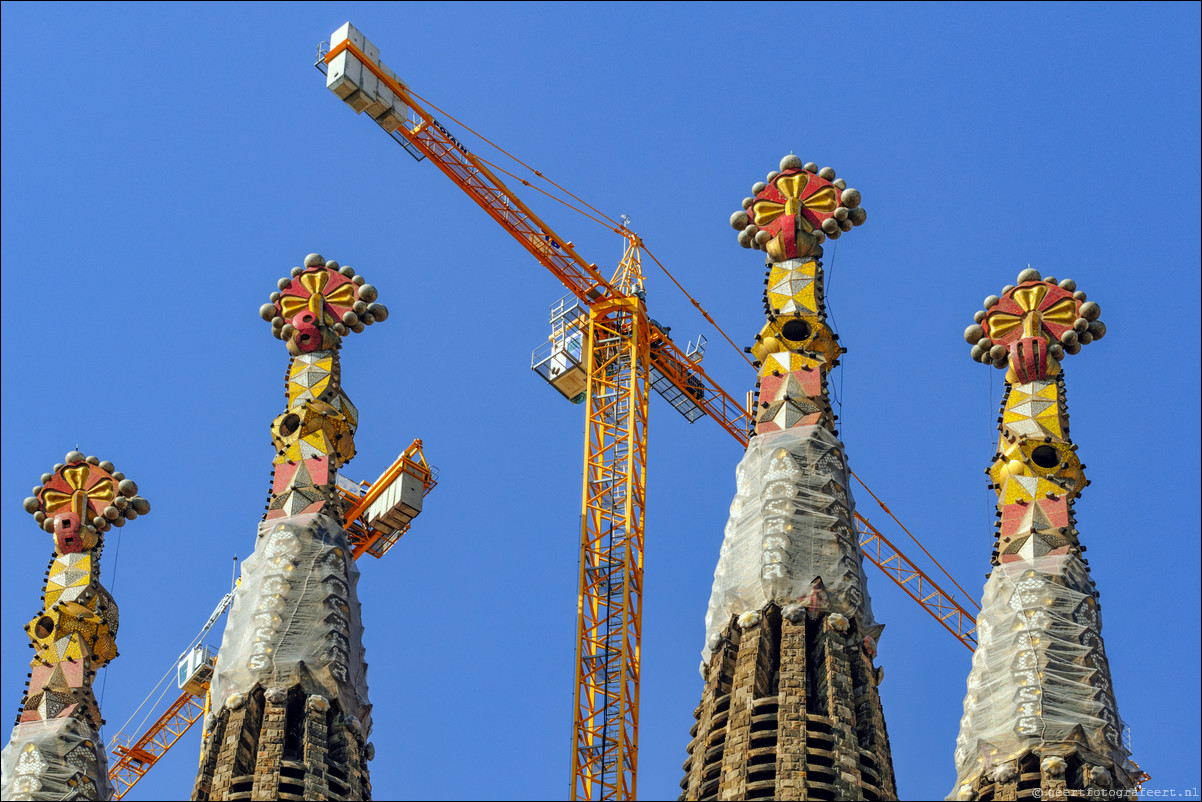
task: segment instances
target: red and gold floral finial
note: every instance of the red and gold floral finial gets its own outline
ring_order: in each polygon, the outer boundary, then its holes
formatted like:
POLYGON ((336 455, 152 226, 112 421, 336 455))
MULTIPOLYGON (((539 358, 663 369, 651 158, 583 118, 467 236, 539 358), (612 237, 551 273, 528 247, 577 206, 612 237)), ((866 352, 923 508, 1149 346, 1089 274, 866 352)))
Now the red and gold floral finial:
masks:
POLYGON ((1018 275, 1017 284, 1005 287, 1001 296, 991 295, 984 300, 985 309, 976 313, 975 322, 964 331, 965 340, 972 345, 971 357, 976 361, 1008 369, 1007 380, 1013 382, 1031 382, 1058 373, 1065 354, 1076 354, 1081 347, 1105 336, 1106 326, 1100 319, 1100 305, 1088 300, 1085 292, 1076 290, 1076 283, 1070 279, 1058 280, 1052 276, 1041 277, 1039 271, 1028 267, 1018 275))
POLYGON ((799 157, 790 155, 782 159, 779 172, 769 173, 766 181, 755 184, 752 189, 753 196, 743 199, 743 209, 731 216, 730 224, 739 233, 738 242, 743 247, 764 250, 774 262, 814 255, 821 252, 821 244, 828 237, 835 239, 866 220, 866 211, 860 206, 861 198, 859 191, 847 187, 831 167, 818 168, 814 162, 803 165, 799 157))
POLYGON ((137 485, 115 469, 112 463, 74 451, 66 455, 65 462, 55 465, 52 471, 43 475, 35 495, 25 499, 24 507, 47 533, 54 535, 56 554, 64 555, 88 551, 97 547, 100 535, 113 526, 122 527, 125 522, 150 511, 150 502, 138 495, 137 485))
POLYGON ((260 308, 261 317, 272 324, 273 335, 287 343, 289 352, 294 355, 335 348, 348 331, 361 332, 365 326, 388 318, 388 307, 376 302, 379 293, 349 266, 340 266, 336 261, 326 261, 321 255, 314 253, 307 256, 302 267, 293 267, 290 278, 280 278, 277 291, 272 293, 269 302, 260 308))

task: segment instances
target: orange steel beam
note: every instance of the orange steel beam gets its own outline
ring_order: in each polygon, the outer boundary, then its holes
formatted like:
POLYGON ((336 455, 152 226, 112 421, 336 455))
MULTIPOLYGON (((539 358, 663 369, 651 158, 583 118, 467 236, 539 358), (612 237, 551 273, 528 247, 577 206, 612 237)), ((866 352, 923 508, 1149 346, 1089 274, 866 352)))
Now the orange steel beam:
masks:
MULTIPOLYGON (((635 799, 637 755, 638 652, 642 586, 642 494, 646 484, 639 468, 639 510, 627 509, 624 518, 590 507, 590 471, 614 470, 589 456, 609 448, 603 438, 608 436, 645 462, 645 407, 640 432, 632 425, 621 437, 605 432, 590 397, 586 442, 586 465, 580 585, 572 798, 635 799), (637 547, 637 565, 625 556, 621 560, 623 599, 621 608, 601 604, 600 589, 611 590, 614 549, 600 549, 597 533, 616 524, 637 547), (598 635, 605 626, 622 633, 621 673, 615 676, 605 653, 612 641, 598 635), (631 621, 633 642, 624 629, 631 621), (630 534, 637 516, 637 538, 630 534)), ((449 133, 402 83, 393 79, 347 38, 324 55, 325 66, 347 49, 413 112, 418 122, 406 121, 395 131, 425 156, 594 313, 624 295, 525 205, 487 166, 449 133)), ((641 317, 649 339, 661 343, 653 353, 648 349, 634 362, 645 371, 648 363, 696 401, 697 405, 746 449, 752 424, 749 412, 645 318, 641 317), (700 388, 686 384, 690 376, 701 383, 700 388)), ((862 529, 861 550, 876 565, 971 650, 975 644, 975 619, 857 513, 862 529)), ((604 377, 596 360, 587 361, 590 389, 604 377)), ((647 383, 632 381, 630 387, 641 386, 645 405, 647 383)), ((348 519, 348 530, 366 524, 348 519)), ((627 230, 616 228, 616 232, 637 241, 627 230)))
POLYGON ((979 611, 981 607, 972 597, 943 567, 935 558, 913 535, 889 508, 863 481, 855 472, 849 470, 850 475, 856 480, 881 508, 919 547, 923 552, 945 575, 974 607, 979 611))
MULTIPOLYGON (((421 120, 411 128, 403 124, 397 131, 429 158, 440 170, 459 186, 575 295, 589 305, 614 290, 592 264, 584 263, 567 242, 553 232, 483 164, 463 146, 423 107, 406 87, 385 73, 347 39, 329 51, 324 58, 326 65, 339 53, 348 49, 392 91, 409 106, 421 120)), ((651 359, 664 375, 682 390, 691 394, 693 390, 683 382, 691 372, 702 382, 703 396, 697 403, 704 411, 745 448, 748 444, 750 420, 747 411, 697 365, 688 361, 678 347, 660 334, 665 347, 651 359)), ((959 616, 974 622, 973 617, 891 544, 890 553, 878 567, 946 627, 941 611, 947 608, 956 609, 959 616), (912 577, 937 592, 935 596, 915 596, 906 588, 912 577), (906 565, 903 573, 891 570, 896 561, 889 561, 893 553, 906 565)), ((876 541, 868 538, 864 544, 871 548, 876 541)), ((864 553, 872 560, 872 554, 865 548, 864 553)))
MULTIPOLYGON (((975 617, 910 560, 857 511, 856 517, 859 524, 860 548, 865 556, 958 640, 971 650, 975 650, 977 641, 975 617)), ((696 402, 745 449, 749 441, 747 412, 696 365, 690 369, 698 373, 708 391, 703 399, 696 402)), ((661 372, 686 392, 690 391, 679 378, 686 374, 673 372, 670 367, 664 368, 654 351, 651 358, 661 372)), ((858 476, 851 474, 903 531, 910 532, 858 476)), ((670 359, 663 362, 680 364, 686 358, 670 340, 664 339, 663 348, 670 351, 670 359)), ((980 608, 953 578, 953 582, 974 607, 980 608)), ((938 561, 920 544, 923 551, 938 566, 938 561)))
MULTIPOLYGON (((857 511, 861 552, 876 566, 967 648, 974 651, 977 643, 975 617, 906 556, 857 511)), ((703 399, 696 401, 710 417, 737 440, 744 449, 748 444, 750 419, 745 409, 695 365, 689 369, 697 373, 708 391, 703 399)), ((654 352, 651 359, 661 372, 686 392, 692 390, 679 378, 687 374, 673 372, 671 367, 665 368, 662 361, 670 365, 688 362, 677 346, 665 338, 662 347, 669 352, 669 358, 661 361, 654 352)), ((894 514, 856 474, 851 474, 903 531, 909 532, 894 514)), ((967 592, 952 580, 974 607, 980 608, 967 592)), ((938 566, 938 561, 920 544, 923 551, 938 566)))
POLYGON ((975 651, 977 643, 975 618, 906 557, 860 513, 856 511, 857 529, 860 536, 860 547, 865 556, 900 587, 907 594, 971 651, 975 651))
POLYGON ((110 754, 116 758, 109 770, 108 776, 115 789, 115 799, 120 800, 190 728, 204 713, 203 696, 184 692, 132 746, 116 744, 110 754))
POLYGON ((434 164, 479 205, 573 293, 588 304, 603 294, 612 294, 612 289, 595 265, 586 262, 575 252, 571 243, 560 238, 489 170, 484 164, 453 137, 418 101, 406 86, 391 77, 347 39, 330 50, 324 57, 326 64, 344 50, 348 50, 419 117, 420 121, 411 128, 404 124, 396 130, 431 160, 434 164))
MULTIPOLYGON (((561 237, 546 224, 481 161, 454 138, 404 85, 387 74, 348 39, 333 47, 323 58, 326 65, 341 52, 348 50, 421 119, 410 127, 404 123, 396 131, 421 152, 442 172, 458 186, 540 263, 556 276, 573 295, 589 306, 605 297, 622 297, 592 263, 587 263, 575 251, 571 242, 561 237)), ((691 374, 701 381, 702 398, 696 403, 711 417, 745 445, 749 421, 745 410, 698 366, 689 361, 677 346, 652 327, 652 336, 657 335, 666 345, 654 358, 662 373, 682 390, 692 395, 699 387, 687 387, 684 380, 691 374)))

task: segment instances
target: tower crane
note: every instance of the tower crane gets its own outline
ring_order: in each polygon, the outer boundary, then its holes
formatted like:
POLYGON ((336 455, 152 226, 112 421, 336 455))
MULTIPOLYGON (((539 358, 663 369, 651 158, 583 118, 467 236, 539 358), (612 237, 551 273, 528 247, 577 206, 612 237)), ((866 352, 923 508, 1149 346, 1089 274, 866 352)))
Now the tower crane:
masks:
MULTIPOLYGON (((192 643, 176 662, 177 683, 181 693, 136 740, 120 732, 111 739, 109 777, 116 801, 122 799, 132 788, 209 710, 209 693, 216 653, 203 642, 208 632, 233 603, 236 592, 232 589, 220 601, 192 643)), ((414 440, 376 481, 355 483, 339 475, 336 490, 348 506, 344 526, 355 560, 365 554, 380 558, 407 532, 413 519, 421 511, 421 501, 437 484, 437 470, 426 461, 420 440, 414 440)))
MULTIPOLYGON (((650 390, 661 395, 690 422, 709 417, 746 448, 752 415, 702 369, 703 342, 685 352, 648 315, 643 291, 642 258, 645 252, 672 277, 625 222, 614 221, 474 131, 464 127, 597 216, 472 153, 431 111, 458 122, 416 93, 380 60, 379 49, 349 22, 319 45, 316 67, 326 75, 326 86, 357 113, 365 112, 417 161, 429 160, 564 285, 569 295, 552 309, 550 345, 535 353, 532 367, 565 396, 584 405, 586 425, 582 503, 571 788, 571 799, 632 799, 636 797, 647 427, 650 390), (627 240, 617 271, 608 279, 541 219, 497 177, 494 168, 602 223, 627 240)), ((975 644, 975 619, 961 604, 904 555, 859 512, 861 547, 868 558, 971 650, 975 644)), ((689 296, 708 321, 714 320, 689 296)))

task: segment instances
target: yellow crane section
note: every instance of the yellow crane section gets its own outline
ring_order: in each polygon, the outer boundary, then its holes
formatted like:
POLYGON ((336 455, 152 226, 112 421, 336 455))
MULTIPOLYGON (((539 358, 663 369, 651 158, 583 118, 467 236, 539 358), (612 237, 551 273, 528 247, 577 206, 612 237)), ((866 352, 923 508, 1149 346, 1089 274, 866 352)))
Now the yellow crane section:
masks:
POLYGON ((116 792, 114 799, 121 799, 190 728, 195 722, 203 717, 206 709, 204 692, 199 696, 188 693, 182 694, 137 742, 131 745, 126 741, 118 741, 112 746, 111 755, 117 759, 110 769, 109 778, 116 792))
POLYGON ((577 658, 574 698, 573 798, 633 799, 636 789, 645 502, 645 479, 651 330, 643 300, 634 294, 642 285, 638 239, 632 237, 614 281, 620 297, 607 297, 590 306, 584 364, 588 366, 585 406, 586 420, 578 609, 577 658))
MULTIPOLYGON (((192 653, 203 657, 202 663, 188 677, 184 691, 150 727, 132 745, 125 733, 117 733, 110 745, 109 779, 115 791, 114 798, 120 800, 196 722, 204 716, 208 706, 207 694, 213 670, 213 657, 208 647, 200 647, 192 653)), ((232 600, 232 593, 223 599, 212 620, 221 614, 232 600)), ((181 662, 181 668, 193 656, 188 654, 181 662)))
MULTIPOLYGON (((649 388, 664 396, 690 423, 708 416, 746 448, 751 424, 750 413, 700 368, 701 349, 683 352, 647 314, 642 291, 642 241, 622 222, 613 220, 479 134, 472 132, 580 205, 568 202, 469 151, 432 113, 437 107, 414 92, 381 61, 378 48, 348 22, 319 46, 316 67, 326 75, 326 86, 357 113, 365 113, 419 162, 427 158, 562 283, 577 303, 553 306, 550 351, 535 354, 533 369, 571 400, 584 403, 586 420, 583 482, 571 799, 636 799, 646 457, 649 388), (611 281, 576 253, 573 244, 557 234, 497 177, 495 169, 612 229, 628 241, 622 262, 611 281)), ((863 553, 969 649, 975 646, 975 620, 971 614, 912 562, 858 513, 863 553)), ((688 297, 709 322, 714 322, 696 301, 688 297)))

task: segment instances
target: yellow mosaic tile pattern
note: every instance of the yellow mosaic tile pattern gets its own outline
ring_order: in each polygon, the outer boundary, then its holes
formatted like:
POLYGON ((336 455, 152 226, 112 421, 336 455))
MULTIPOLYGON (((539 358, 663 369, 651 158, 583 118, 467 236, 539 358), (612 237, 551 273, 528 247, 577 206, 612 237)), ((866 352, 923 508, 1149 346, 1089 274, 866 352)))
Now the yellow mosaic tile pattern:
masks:
POLYGON ((74 553, 63 555, 57 555, 51 566, 46 586, 45 599, 46 608, 49 609, 59 602, 74 602, 91 585, 93 564, 91 553, 74 553))
MULTIPOLYGON (((1038 440, 1021 439, 1015 442, 1002 441, 1002 453, 990 468, 990 476, 996 487, 1008 487, 1007 481, 1018 476, 1038 479, 1048 483, 1049 487, 1039 486, 1034 492, 1040 497, 1050 490, 1059 496, 1075 497, 1085 484, 1085 477, 1078 457, 1070 444, 1062 442, 1045 442, 1038 440)), ((1011 503, 1008 495, 1005 503, 1011 503)))
POLYGON ((97 601, 94 597, 87 605, 74 602, 61 602, 57 607, 35 617, 28 625, 29 634, 35 648, 36 659, 49 663, 55 663, 70 659, 90 658, 94 667, 99 667, 116 657, 115 643, 107 623, 94 609, 97 601))
POLYGON ((1003 411, 1003 424, 1008 431, 1020 438, 1031 437, 1037 438, 1050 437, 1061 440, 1066 439, 1066 429, 1064 415, 1059 402, 1057 382, 1053 379, 1014 384, 1003 411))
POLYGON ((752 353, 755 358, 765 364, 769 361, 769 357, 784 352, 794 352, 805 351, 818 357, 817 363, 824 371, 832 367, 843 350, 834 340, 831 331, 825 324, 812 317, 803 318, 779 318, 764 325, 756 342, 752 347, 752 353), (785 332, 800 323, 804 324, 803 334, 795 339, 786 338, 785 332))
POLYGON ((331 352, 320 352, 320 354, 303 354, 295 358, 290 365, 288 383, 288 401, 290 406, 305 400, 318 399, 330 388, 331 378, 334 368, 334 357, 331 352))
POLYGON ((807 368, 816 369, 823 369, 823 364, 822 360, 799 354, 786 351, 780 351, 765 355, 758 373, 759 379, 771 375, 775 372, 786 374, 807 368))
POLYGON ((770 270, 767 289, 767 298, 770 309, 777 314, 804 314, 815 315, 817 311, 816 287, 815 280, 818 266, 814 260, 810 260, 797 269, 775 265, 770 270))
POLYGON ((273 440, 278 452, 273 464, 330 456, 334 458, 339 465, 349 461, 355 454, 353 435, 354 428, 344 414, 331 405, 320 401, 306 401, 296 408, 277 417, 272 426, 273 440))

